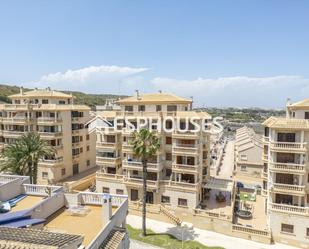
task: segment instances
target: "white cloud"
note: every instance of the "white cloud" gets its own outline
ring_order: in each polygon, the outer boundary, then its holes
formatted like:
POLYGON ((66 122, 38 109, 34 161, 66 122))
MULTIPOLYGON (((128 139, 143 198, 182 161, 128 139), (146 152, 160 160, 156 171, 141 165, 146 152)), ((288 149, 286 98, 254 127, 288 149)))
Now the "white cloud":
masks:
POLYGON ((117 85, 127 80, 131 77, 134 77, 143 72, 144 72, 150 69, 146 68, 139 68, 129 67, 111 66, 102 65, 100 66, 91 66, 75 70, 68 70, 65 72, 60 72, 44 75, 36 82, 31 84, 37 87, 45 87, 49 86, 54 89, 65 90, 73 90, 82 91, 90 93, 117 93, 117 85))
POLYGON ((243 76, 214 78, 200 78, 193 80, 180 80, 172 78, 154 78, 152 82, 155 88, 170 92, 184 96, 194 96, 194 100, 197 105, 216 106, 235 106, 244 107, 248 106, 273 107, 275 108, 284 106, 286 98, 291 98, 295 100, 301 99, 307 97, 305 93, 309 93, 305 89, 309 89, 309 79, 298 76, 284 76, 264 77, 249 77, 243 76))

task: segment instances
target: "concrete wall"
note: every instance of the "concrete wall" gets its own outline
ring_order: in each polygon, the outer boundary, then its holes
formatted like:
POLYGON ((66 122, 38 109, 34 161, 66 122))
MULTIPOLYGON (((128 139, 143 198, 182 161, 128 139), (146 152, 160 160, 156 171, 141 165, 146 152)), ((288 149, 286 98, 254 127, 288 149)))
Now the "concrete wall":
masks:
POLYGON ((16 179, 14 180, 6 183, 2 185, 0 185, 0 201, 6 201, 11 199, 21 194, 22 194, 22 188, 21 184, 23 183, 23 179, 16 179))

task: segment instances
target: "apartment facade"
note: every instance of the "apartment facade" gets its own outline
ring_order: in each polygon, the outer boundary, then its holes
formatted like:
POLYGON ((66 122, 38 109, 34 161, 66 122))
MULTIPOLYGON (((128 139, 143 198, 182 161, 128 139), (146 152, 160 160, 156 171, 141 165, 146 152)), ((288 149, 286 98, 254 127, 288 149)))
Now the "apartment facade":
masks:
POLYGON ((12 104, 4 104, 0 105, 0 143, 2 148, 7 144, 13 143, 16 139, 28 132, 36 132, 53 147, 55 148, 56 152, 54 156, 50 158, 46 158, 39 162, 38 175, 38 182, 43 184, 50 183, 54 183, 95 166, 95 134, 89 134, 87 129, 84 124, 90 119, 90 107, 83 105, 75 105, 73 96, 65 93, 54 91, 50 89, 37 89, 25 92, 21 87, 20 93, 9 96, 12 100, 12 104))
MULTIPOLYGON (((165 126, 169 129, 178 122, 180 128, 185 129, 185 122, 187 118, 195 118, 200 125, 210 120, 210 116, 206 113, 192 111, 192 100, 161 92, 141 95, 137 92, 136 96, 129 97, 118 101, 121 111, 105 111, 98 113, 112 124, 117 120, 117 128, 112 126, 97 134, 97 163, 100 167, 96 181, 97 191, 107 192, 113 194, 127 194, 132 202, 142 200, 142 165, 139 159, 135 157, 130 143, 133 134, 125 128, 125 119, 129 118, 135 127, 140 118, 152 119, 153 123, 147 126, 155 131, 160 140, 160 148, 156 155, 148 161, 147 202, 153 204, 167 204, 173 207, 195 208, 203 198, 203 185, 209 177, 209 133, 201 131, 195 132, 189 124, 188 131, 183 132, 176 130, 163 131, 157 128, 165 126)), ((206 124, 206 129, 210 129, 206 124)))
POLYGON ((274 240, 282 243, 286 243, 304 248, 309 248, 309 172, 308 161, 309 123, 309 99, 292 104, 288 103, 287 108, 286 117, 282 118, 274 117, 269 118, 263 123, 265 127, 263 157, 265 178, 263 184, 263 192, 267 195, 266 208, 269 227, 271 228, 274 240))
POLYGON ((235 153, 235 169, 238 175, 244 175, 258 178, 262 176, 263 170, 263 163, 262 158, 263 146, 262 137, 254 132, 254 130, 250 128, 245 126, 236 130, 235 141, 235 147, 234 145, 235 153))

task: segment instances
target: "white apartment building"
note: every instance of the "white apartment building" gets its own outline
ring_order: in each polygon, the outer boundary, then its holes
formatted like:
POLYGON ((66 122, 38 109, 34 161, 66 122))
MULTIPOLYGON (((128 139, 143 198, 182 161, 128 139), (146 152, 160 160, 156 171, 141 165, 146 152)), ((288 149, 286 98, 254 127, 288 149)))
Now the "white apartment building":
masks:
POLYGON ((282 243, 286 243, 304 248, 309 248, 309 168, 308 164, 309 120, 309 99, 304 100, 293 104, 287 103, 287 113, 285 118, 272 117, 266 120, 263 124, 265 126, 263 159, 264 161, 264 171, 267 172, 267 179, 264 180, 263 188, 267 195, 267 214, 269 227, 271 228, 274 240, 282 243))
POLYGON ((49 142, 56 150, 55 155, 51 158, 46 158, 39 163, 38 178, 38 183, 54 183, 95 166, 95 134, 89 134, 84 125, 90 118, 90 107, 83 105, 75 105, 73 96, 65 93, 54 91, 49 88, 24 92, 21 87, 20 93, 9 96, 12 100, 12 104, 0 104, 0 143, 2 148, 7 144, 13 143, 20 136, 28 132, 36 132, 40 134, 41 138, 49 142))
POLYGON ((244 175, 254 177, 261 177, 263 170, 263 163, 262 159, 263 145, 262 136, 255 133, 253 129, 245 126, 236 130, 235 141, 235 163, 236 171, 238 175, 244 175))
MULTIPOLYGON (((160 139, 161 146, 157 154, 148 162, 147 198, 147 202, 153 204, 167 204, 173 207, 182 207, 191 209, 195 208, 199 204, 203 197, 203 185, 207 180, 209 176, 209 133, 201 131, 197 132, 190 131, 191 127, 185 132, 177 131, 167 132, 158 130, 158 124, 147 128, 153 128, 156 132, 160 139)), ((142 200, 142 166, 140 161, 134 155, 130 141, 132 138, 132 133, 127 131, 124 127, 124 121, 122 125, 118 125, 118 129, 111 127, 103 132, 98 132, 97 137, 97 164, 101 168, 97 175, 96 181, 97 191, 107 192, 113 194, 124 194, 128 195, 131 202, 142 200)), ((179 125, 181 129, 185 129, 185 122, 186 118, 194 117, 197 118, 197 123, 202 124, 204 120, 210 120, 210 115, 204 112, 197 112, 192 110, 192 100, 165 93, 140 94, 137 92, 135 96, 122 99, 117 102, 121 106, 121 111, 104 111, 99 113, 101 117, 113 123, 116 117, 122 120, 129 117, 132 124, 136 125, 136 120, 141 117, 150 118, 156 123, 160 122, 161 126, 165 122, 166 127, 171 128, 173 121, 179 120, 179 125), (164 122, 164 118, 170 119, 164 122)))

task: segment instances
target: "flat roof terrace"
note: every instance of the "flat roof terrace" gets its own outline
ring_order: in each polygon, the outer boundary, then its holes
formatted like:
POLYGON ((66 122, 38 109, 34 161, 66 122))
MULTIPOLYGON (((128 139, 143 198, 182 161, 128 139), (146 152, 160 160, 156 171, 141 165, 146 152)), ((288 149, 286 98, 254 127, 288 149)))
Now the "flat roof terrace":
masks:
POLYGON ((29 209, 33 207, 43 200, 43 197, 39 196, 35 196, 27 195, 26 197, 18 202, 17 202, 16 206, 15 206, 11 208, 11 212, 19 211, 22 210, 29 209))
MULTIPOLYGON (((54 232, 67 233, 69 234, 80 235, 84 237, 83 245, 87 247, 90 243, 98 234, 105 225, 103 221, 102 214, 102 206, 88 205, 84 205, 80 208, 86 212, 83 214, 75 214, 69 211, 70 209, 63 208, 50 217, 49 217, 45 226, 49 231, 54 232)), ((117 208, 112 208, 113 214, 117 208)))

